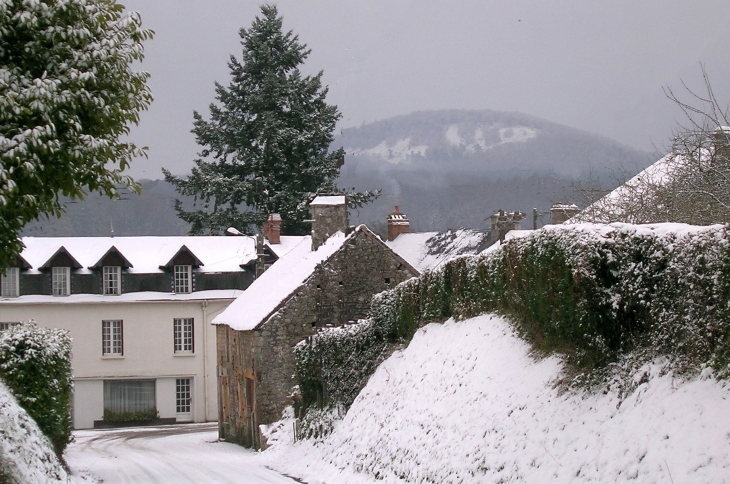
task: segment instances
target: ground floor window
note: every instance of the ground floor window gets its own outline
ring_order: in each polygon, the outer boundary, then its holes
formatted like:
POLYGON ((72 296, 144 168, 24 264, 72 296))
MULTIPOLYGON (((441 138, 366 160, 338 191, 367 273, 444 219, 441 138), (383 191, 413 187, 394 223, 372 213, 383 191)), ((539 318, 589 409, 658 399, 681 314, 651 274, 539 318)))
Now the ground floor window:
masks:
POLYGON ((104 385, 104 420, 116 419, 140 420, 151 420, 157 417, 155 390, 155 380, 105 380, 104 385))
POLYGON ((191 413, 191 378, 176 378, 176 411, 178 414, 183 413, 191 413))
POLYGON ((10 329, 10 327, 21 324, 18 322, 0 322, 0 331, 2 331, 10 329))

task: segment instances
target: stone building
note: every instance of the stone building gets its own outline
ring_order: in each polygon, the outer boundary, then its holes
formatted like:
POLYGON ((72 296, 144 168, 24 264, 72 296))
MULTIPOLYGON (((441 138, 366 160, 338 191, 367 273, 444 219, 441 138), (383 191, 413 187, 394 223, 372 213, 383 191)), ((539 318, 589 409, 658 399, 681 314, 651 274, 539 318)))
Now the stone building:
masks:
POLYGON ((366 316, 373 295, 417 275, 418 271, 393 251, 365 226, 360 226, 347 235, 346 207, 344 197, 319 197, 312 202, 313 221, 312 233, 263 274, 221 314, 212 321, 216 327, 219 406, 219 431, 221 438, 250 447, 260 447, 259 425, 272 423, 280 418, 284 409, 292 403, 295 363, 293 347, 323 327, 348 324, 366 316))

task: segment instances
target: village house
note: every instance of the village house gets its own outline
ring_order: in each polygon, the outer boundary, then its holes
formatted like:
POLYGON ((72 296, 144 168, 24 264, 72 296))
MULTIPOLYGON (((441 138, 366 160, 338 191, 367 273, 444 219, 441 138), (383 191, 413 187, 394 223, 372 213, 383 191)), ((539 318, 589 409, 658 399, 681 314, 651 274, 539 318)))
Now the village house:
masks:
MULTIPOLYGON (((258 256, 255 239, 247 236, 233 237, 198 236, 194 237, 26 237, 22 254, 0 279, 0 330, 31 319, 41 326, 69 330, 73 343, 72 367, 74 375, 73 428, 90 428, 108 423, 103 421, 130 415, 148 416, 156 411, 166 422, 199 422, 216 420, 218 403, 215 376, 215 330, 209 323, 250 285, 254 278, 258 256)), ((275 253, 264 246, 261 258, 267 265, 296 245, 302 237, 279 237, 275 253)))
MULTIPOLYGON (((216 327, 218 381, 219 431, 221 438, 250 447, 260 448, 259 425, 272 423, 280 418, 284 409, 292 403, 295 363, 293 347, 323 327, 352 323, 367 316, 371 296, 419 274, 410 263, 394 252, 376 235, 363 225, 348 232, 347 209, 345 196, 319 196, 311 203, 312 219, 312 235, 304 238, 260 277, 224 311, 211 321, 216 327)), ((275 252, 276 245, 270 244, 275 252)))

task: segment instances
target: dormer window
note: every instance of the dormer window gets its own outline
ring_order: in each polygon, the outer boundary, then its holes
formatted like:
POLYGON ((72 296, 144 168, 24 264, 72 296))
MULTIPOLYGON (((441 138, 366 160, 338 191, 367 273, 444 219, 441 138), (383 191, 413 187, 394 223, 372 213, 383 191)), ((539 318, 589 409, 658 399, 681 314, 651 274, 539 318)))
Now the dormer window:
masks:
POLYGON ((17 267, 11 267, 6 269, 6 273, 2 275, 0 281, 1 289, 1 293, 2 297, 19 297, 19 275, 20 269, 17 267))
POLYGON ((52 267, 52 296, 68 296, 70 293, 70 267, 52 267))
POLYGON ((174 265, 174 293, 191 293, 192 269, 192 265, 174 265))
POLYGON ((103 266, 102 273, 103 295, 116 295, 121 294, 121 266, 103 266))

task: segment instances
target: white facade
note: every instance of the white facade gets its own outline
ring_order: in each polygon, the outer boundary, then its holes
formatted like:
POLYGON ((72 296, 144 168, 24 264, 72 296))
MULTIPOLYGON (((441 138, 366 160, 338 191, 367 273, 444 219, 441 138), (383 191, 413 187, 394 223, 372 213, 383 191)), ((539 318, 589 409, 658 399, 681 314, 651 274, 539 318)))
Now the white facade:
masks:
POLYGON ((24 296, 0 301, 0 321, 9 322, 34 320, 40 326, 69 330, 73 343, 72 367, 74 375, 73 422, 76 429, 92 428, 95 421, 101 421, 104 411, 104 382, 124 380, 154 380, 155 402, 160 418, 175 418, 179 421, 217 421, 217 409, 215 328, 209 322, 228 306, 243 291, 231 290, 217 290, 181 295, 138 293, 139 299, 130 294, 119 296, 83 295, 62 297, 44 296, 24 296), (122 355, 102 355, 102 321, 122 321, 122 355), (193 351, 175 351, 174 322, 176 318, 193 318, 193 351), (190 380, 190 413, 178 413, 177 380, 183 382, 190 380))

